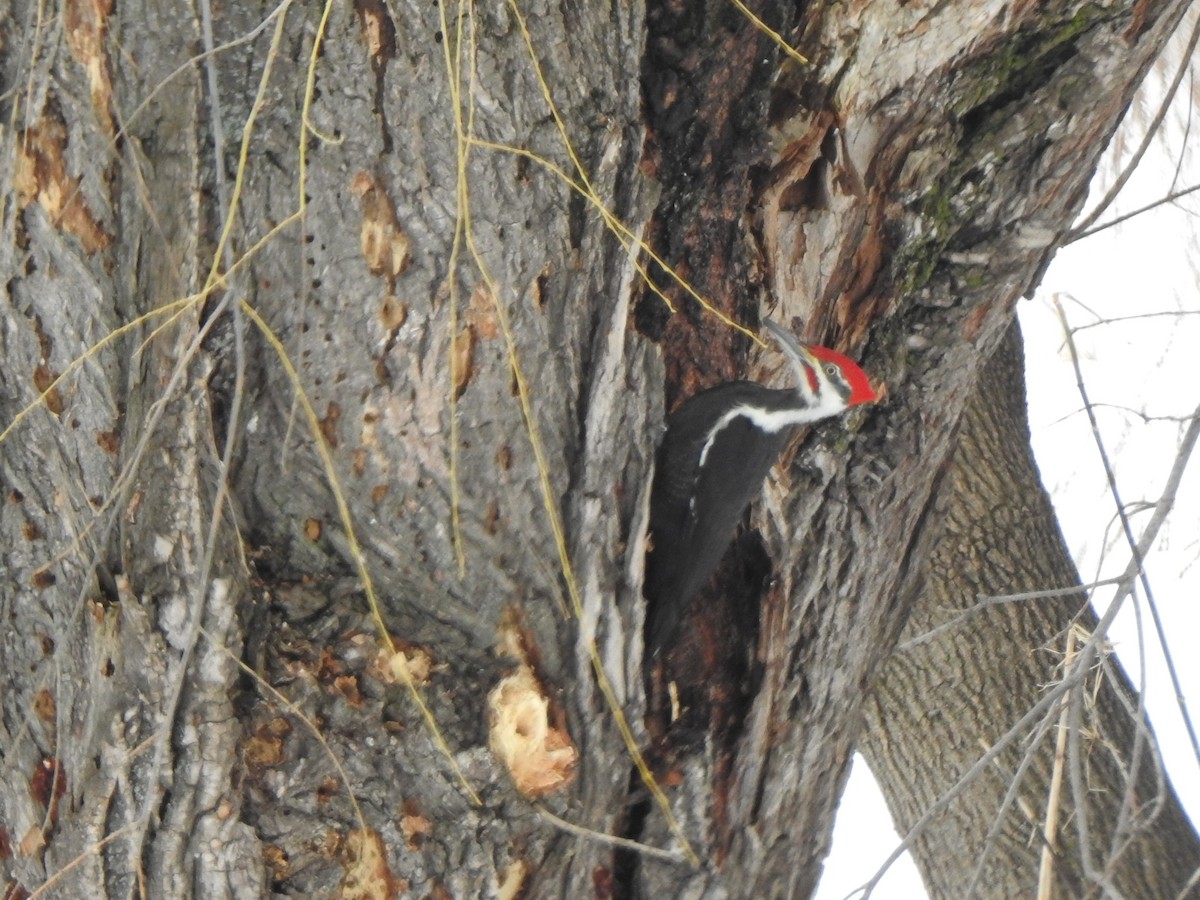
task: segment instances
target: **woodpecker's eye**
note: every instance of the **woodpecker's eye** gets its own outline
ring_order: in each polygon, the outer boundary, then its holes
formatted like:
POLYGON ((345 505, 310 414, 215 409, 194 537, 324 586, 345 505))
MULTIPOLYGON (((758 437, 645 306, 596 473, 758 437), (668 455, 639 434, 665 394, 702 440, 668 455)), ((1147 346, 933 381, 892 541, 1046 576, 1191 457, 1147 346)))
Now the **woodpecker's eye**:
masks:
POLYGON ((837 365, 831 362, 825 364, 824 371, 830 377, 837 377, 839 373, 839 369, 837 365))

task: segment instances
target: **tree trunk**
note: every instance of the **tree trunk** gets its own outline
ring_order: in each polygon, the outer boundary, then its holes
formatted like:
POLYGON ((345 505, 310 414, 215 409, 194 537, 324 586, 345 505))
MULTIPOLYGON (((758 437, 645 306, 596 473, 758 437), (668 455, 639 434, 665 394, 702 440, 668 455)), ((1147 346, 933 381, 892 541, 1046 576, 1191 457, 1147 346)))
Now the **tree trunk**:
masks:
MULTIPOLYGON (((813 62, 797 65, 732 5, 389 6, 374 0, 306 7, 80 4, 70 0, 56 19, 5 8, 3 221, 0 390, 2 562, 0 856, 10 896, 45 886, 44 896, 514 896, 787 896, 812 893, 871 685, 904 696, 890 651, 926 585, 955 482, 951 460, 967 395, 1081 202, 1095 158, 1184 4, 926 9, 905 5, 755 7, 813 62), (854 352, 889 393, 878 407, 807 434, 771 481, 754 523, 707 590, 685 647, 663 660, 684 706, 677 723, 646 711, 640 586, 651 459, 667 403, 762 365, 745 337, 700 309, 628 240, 641 235, 720 312, 753 328, 765 310, 807 321, 806 335, 854 352), (557 746, 539 789, 549 810, 586 829, 681 846, 636 776, 595 658, 703 865, 646 858, 556 825, 518 792, 490 742, 520 668, 557 746), (615 239, 588 193, 629 229, 615 239), (644 266, 680 311, 641 286, 644 266)), ((900 751, 886 780, 899 816, 911 818, 957 776, 957 760, 934 772, 900 751)), ((1145 839, 1175 846, 1196 839, 1179 816, 1159 815, 1145 839)), ((935 891, 943 848, 933 827, 913 847, 935 891)), ((1016 884, 1028 885, 1028 855, 992 854, 1016 884)), ((975 660, 965 685, 1008 663, 1000 653, 975 660)), ((987 615, 972 624, 981 646, 1003 622, 987 615)))
POLYGON ((1005 745, 915 836, 914 855, 931 897, 1036 896, 1055 776, 1056 739, 1064 704, 1056 701, 1008 740, 1005 734, 1046 698, 1048 688, 1076 679, 1067 710, 1071 751, 1057 777, 1061 787, 1052 868, 1054 896, 1176 897, 1200 864, 1200 845, 1169 783, 1164 783, 1152 742, 1138 747, 1138 727, 1146 728, 1135 694, 1115 660, 1102 658, 1090 674, 1079 650, 1098 624, 1083 592, 1069 590, 1080 583, 1030 452, 1020 335, 1015 323, 984 371, 965 413, 950 471, 936 497, 941 538, 920 572, 922 589, 896 653, 881 670, 867 707, 867 723, 859 748, 880 780, 900 831, 907 832, 991 749, 1005 745), (1031 586, 1065 588, 1064 593, 978 605, 981 597, 1003 598, 1031 586), (1079 769, 1088 790, 1082 803, 1066 766, 1079 769))

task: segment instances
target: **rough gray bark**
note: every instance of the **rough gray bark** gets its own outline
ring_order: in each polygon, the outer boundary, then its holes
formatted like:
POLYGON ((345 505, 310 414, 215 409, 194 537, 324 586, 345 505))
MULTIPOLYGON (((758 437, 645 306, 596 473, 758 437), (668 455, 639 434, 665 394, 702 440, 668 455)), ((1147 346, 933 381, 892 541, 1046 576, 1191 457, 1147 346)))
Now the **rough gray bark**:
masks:
MULTIPOLYGON (((233 531, 225 526, 210 536, 216 455, 208 409, 206 358, 187 354, 202 317, 193 308, 157 340, 138 346, 163 315, 91 355, 44 409, 36 411, 3 444, 3 547, 4 794, 1 803, 7 892, 52 883, 55 896, 254 895, 265 888, 259 838, 243 818, 233 775, 241 730, 229 697, 241 645, 238 618, 249 594, 233 531), (200 636, 201 625, 233 654, 225 654, 200 636)), ((7 11, 5 60, 6 118, 14 127, 5 132, 3 269, 8 289, 4 311, 2 396, 5 424, 85 350, 137 316, 200 287, 203 218, 202 93, 194 69, 165 80, 196 40, 195 22, 149 3, 120 24, 119 43, 139 66, 114 65, 110 10, 67 5, 63 19, 37 29, 28 9, 7 11), (162 84, 155 102, 116 146, 112 141, 122 118, 151 87, 162 84)))
MULTIPOLYGON (((466 164, 473 242, 499 290, 491 295, 466 244, 452 262, 458 199, 454 102, 444 52, 464 63, 457 90, 474 92, 474 134, 535 152, 574 176, 511 7, 396 6, 364 0, 330 6, 307 133, 300 120, 319 10, 291 6, 272 53, 273 20, 251 38, 172 74, 204 47, 205 6, 68 4, 58 19, 5 7, 4 131, 0 428, 98 340, 156 308, 204 290, 239 166, 238 144, 267 60, 273 67, 249 149, 223 270, 253 250, 232 275, 160 333, 156 315, 93 354, 0 444, 2 605, 0 853, 7 889, 57 896, 356 896, 365 882, 381 895, 485 896, 524 873, 526 897, 595 894, 806 896, 815 883, 868 689, 905 619, 936 532, 925 527, 970 385, 1083 197, 1087 171, 1182 5, 1006 7, 1002 14, 835 4, 759 11, 814 59, 808 68, 788 63, 732 6, 522 5, 545 80, 597 195, 721 309, 752 325, 767 302, 809 321, 808 334, 859 352, 891 395, 877 410, 808 438, 768 495, 762 520, 782 584, 765 599, 758 661, 721 685, 698 752, 668 752, 678 733, 652 744, 661 767, 683 777, 671 796, 703 867, 640 860, 552 826, 518 795, 487 745, 487 695, 514 663, 496 652, 498 625, 515 610, 541 684, 580 754, 574 783, 546 804, 575 824, 672 846, 658 810, 647 810, 586 652, 594 637, 619 700, 644 747, 640 575, 647 477, 665 401, 745 368, 745 341, 689 307, 665 323, 629 257, 591 207, 536 160, 477 145, 466 164), (391 634, 435 664, 420 691, 480 802, 474 805, 409 697, 374 661, 382 643, 354 576, 355 553, 315 447, 327 445, 391 634), (571 620, 511 361, 519 357, 585 614, 571 620), (467 567, 458 575, 451 530, 450 394, 457 396, 457 470, 467 567), (321 422, 313 436, 289 378, 241 300, 277 333, 321 422), (299 208, 300 141, 305 140, 306 215, 255 246, 299 208)), ((212 8, 216 45, 250 34, 272 9, 248 4, 212 8)))

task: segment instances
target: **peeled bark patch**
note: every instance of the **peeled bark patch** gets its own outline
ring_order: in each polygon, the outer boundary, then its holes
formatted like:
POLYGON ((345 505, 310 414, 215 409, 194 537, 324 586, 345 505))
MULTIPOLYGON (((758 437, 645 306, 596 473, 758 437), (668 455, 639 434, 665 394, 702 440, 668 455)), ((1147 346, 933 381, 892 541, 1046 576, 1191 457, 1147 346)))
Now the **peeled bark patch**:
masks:
POLYGON ((490 729, 489 734, 491 749, 507 768, 518 790, 528 798, 542 797, 560 790, 572 780, 578 755, 570 736, 564 728, 552 726, 549 719, 549 703, 530 667, 523 665, 499 683, 489 696, 490 729))
POLYGON ((368 173, 361 171, 355 176, 351 186, 353 193, 362 198, 363 212, 360 234, 361 251, 372 274, 384 276, 392 283, 399 274, 406 270, 410 262, 410 243, 398 220, 394 204, 382 186, 368 173))
POLYGON ((501 900, 514 900, 519 897, 528 875, 529 867, 522 859, 515 859, 505 869, 497 886, 497 897, 501 900))
POLYGON ((116 132, 111 107, 113 95, 109 60, 104 46, 109 22, 113 9, 113 0, 68 0, 64 7, 67 42, 73 56, 86 71, 90 89, 92 104, 98 122, 106 135, 113 136, 116 132))
MULTIPOLYGON (((467 320, 474 332, 483 340, 492 340, 500 336, 501 332, 494 299, 491 292, 484 285, 477 285, 471 295, 469 308, 466 314, 467 320)), ((540 309, 541 304, 540 298, 535 295, 540 309)))
POLYGON ((107 246, 111 240, 85 202, 81 192, 80 180, 68 174, 65 159, 67 140, 67 128, 58 116, 51 114, 23 133, 20 142, 14 181, 21 209, 35 201, 40 204, 50 219, 58 226, 77 237, 89 255, 107 246))
POLYGON ((340 900, 389 900, 408 888, 407 884, 393 874, 388 864, 385 846, 378 832, 370 829, 352 831, 347 838, 342 854, 342 863, 346 871, 336 896, 340 900))
POLYGON ((367 48, 375 64, 384 64, 396 56, 396 30, 395 25, 388 13, 385 4, 379 0, 358 0, 354 5, 359 16, 360 24, 367 48))
POLYGON ((425 648, 394 639, 389 645, 380 649, 368 671, 373 676, 387 684, 412 684, 420 686, 427 683, 434 666, 433 656, 425 648))

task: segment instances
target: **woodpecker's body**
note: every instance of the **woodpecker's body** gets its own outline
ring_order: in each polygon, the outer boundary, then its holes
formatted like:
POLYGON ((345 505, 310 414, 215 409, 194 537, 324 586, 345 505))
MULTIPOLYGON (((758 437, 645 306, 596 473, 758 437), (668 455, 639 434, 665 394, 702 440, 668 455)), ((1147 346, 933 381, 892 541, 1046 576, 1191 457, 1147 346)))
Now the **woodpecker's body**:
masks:
POLYGON ((751 381, 725 383, 693 396, 671 415, 657 456, 650 514, 652 548, 647 557, 645 594, 650 604, 647 637, 648 647, 656 649, 671 641, 693 594, 702 586, 721 559, 738 522, 790 438, 794 427, 828 418, 876 397, 860 368, 841 354, 825 348, 801 345, 791 333, 768 321, 767 326, 782 344, 801 382, 795 390, 772 389, 751 381))

